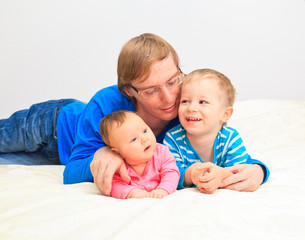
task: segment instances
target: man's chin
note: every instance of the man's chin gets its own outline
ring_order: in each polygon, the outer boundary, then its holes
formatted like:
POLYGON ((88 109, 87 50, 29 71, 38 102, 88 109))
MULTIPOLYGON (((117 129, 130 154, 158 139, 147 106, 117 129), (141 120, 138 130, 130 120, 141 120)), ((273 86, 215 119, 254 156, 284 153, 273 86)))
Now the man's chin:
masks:
POLYGON ((177 113, 178 115, 177 111, 170 112, 170 113, 162 111, 159 116, 159 118, 160 118, 165 121, 170 121, 177 117, 177 113))

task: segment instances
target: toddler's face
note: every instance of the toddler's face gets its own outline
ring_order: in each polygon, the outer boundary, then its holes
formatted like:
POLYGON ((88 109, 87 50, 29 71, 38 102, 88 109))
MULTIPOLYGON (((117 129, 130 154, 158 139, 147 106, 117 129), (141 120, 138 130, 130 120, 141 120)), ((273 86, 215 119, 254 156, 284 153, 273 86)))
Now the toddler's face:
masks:
POLYGON ((112 149, 118 152, 130 166, 143 164, 150 160, 153 155, 156 148, 156 140, 155 136, 152 131, 144 121, 138 116, 129 112, 125 121, 121 126, 117 127, 112 127, 111 132, 111 138, 110 138, 112 149))
POLYGON ((216 80, 212 78, 207 78, 203 79, 193 80, 182 87, 181 94, 180 104, 179 109, 179 118, 182 125, 184 127, 188 134, 202 135, 217 132, 219 131, 223 123, 223 117, 226 107, 221 103, 220 98, 220 93, 218 85, 216 80))

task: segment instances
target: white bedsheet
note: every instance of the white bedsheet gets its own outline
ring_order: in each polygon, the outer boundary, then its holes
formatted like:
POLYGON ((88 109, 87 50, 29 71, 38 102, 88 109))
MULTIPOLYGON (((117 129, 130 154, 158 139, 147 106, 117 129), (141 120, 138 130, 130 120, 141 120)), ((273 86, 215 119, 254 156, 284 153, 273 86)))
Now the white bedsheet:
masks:
POLYGON ((305 105, 305 101, 271 100, 250 100, 236 103, 233 117, 229 124, 239 131, 251 156, 260 159, 269 166, 271 173, 269 180, 255 192, 251 193, 226 190, 218 190, 212 195, 201 194, 195 189, 180 190, 163 199, 136 199, 120 200, 102 196, 93 183, 84 183, 72 185, 62 185, 63 166, 36 166, 4 165, 0 166, 0 239, 136 239, 254 239, 305 239, 305 105))

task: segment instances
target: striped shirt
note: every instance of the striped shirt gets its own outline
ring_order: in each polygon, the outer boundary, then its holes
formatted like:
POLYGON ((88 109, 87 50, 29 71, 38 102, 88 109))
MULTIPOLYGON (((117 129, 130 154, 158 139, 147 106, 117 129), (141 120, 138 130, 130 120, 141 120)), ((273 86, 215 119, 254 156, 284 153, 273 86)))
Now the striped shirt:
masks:
MULTIPOLYGON (((221 167, 227 167, 232 166, 235 164, 250 163, 246 160, 251 159, 247 152, 242 140, 238 132, 234 129, 230 127, 224 125, 218 133, 215 139, 214 143, 214 147, 213 151, 214 155, 213 163, 221 167)), ((164 144, 168 146, 170 150, 173 154, 180 172, 180 178, 179 182, 178 189, 185 188, 183 185, 185 172, 188 167, 197 162, 204 162, 205 160, 201 158, 191 145, 187 137, 186 132, 182 125, 178 125, 169 131, 167 133, 164 140, 164 144)))

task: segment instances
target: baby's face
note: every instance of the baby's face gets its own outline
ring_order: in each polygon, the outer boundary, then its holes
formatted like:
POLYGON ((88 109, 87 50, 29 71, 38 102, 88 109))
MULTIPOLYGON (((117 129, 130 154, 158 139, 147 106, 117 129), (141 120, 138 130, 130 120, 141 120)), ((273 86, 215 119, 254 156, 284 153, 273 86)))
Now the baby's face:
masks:
POLYGON ((208 134, 212 132, 218 132, 223 123, 222 119, 226 108, 220 100, 220 93, 218 85, 216 80, 212 78, 202 79, 194 80, 190 82, 183 86, 181 92, 181 96, 179 108, 179 118, 182 125, 184 127, 188 134, 203 135, 208 134))
POLYGON ((156 140, 155 136, 152 131, 144 121, 137 115, 132 113, 128 113, 125 121, 122 125, 118 127, 114 126, 111 130, 111 143, 112 149, 118 152, 130 166, 139 165, 143 164, 149 161, 153 155, 156 148, 156 140))

